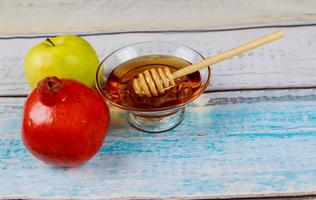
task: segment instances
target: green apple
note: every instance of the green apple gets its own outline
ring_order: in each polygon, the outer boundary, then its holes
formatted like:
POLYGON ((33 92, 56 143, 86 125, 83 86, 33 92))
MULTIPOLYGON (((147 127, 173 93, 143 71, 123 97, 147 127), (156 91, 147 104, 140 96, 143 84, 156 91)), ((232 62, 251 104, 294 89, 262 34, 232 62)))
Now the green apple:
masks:
POLYGON ((80 37, 72 35, 62 35, 47 39, 29 50, 24 61, 24 70, 27 81, 31 88, 35 88, 38 82, 44 78, 50 76, 56 76, 59 78, 67 78, 76 80, 90 87, 94 87, 97 68, 100 62, 94 49, 87 41, 80 37))

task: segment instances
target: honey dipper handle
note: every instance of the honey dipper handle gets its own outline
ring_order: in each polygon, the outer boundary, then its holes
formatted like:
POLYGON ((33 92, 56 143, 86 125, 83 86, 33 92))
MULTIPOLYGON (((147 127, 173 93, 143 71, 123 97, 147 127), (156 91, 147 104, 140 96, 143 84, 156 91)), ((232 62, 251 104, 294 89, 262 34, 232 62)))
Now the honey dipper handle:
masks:
POLYGON ((272 33, 242 45, 224 52, 212 57, 208 58, 207 59, 195 64, 186 67, 176 71, 172 73, 174 79, 190 74, 203 68, 222 61, 229 58, 255 48, 263 45, 276 40, 283 37, 283 31, 278 31, 273 33, 272 33))

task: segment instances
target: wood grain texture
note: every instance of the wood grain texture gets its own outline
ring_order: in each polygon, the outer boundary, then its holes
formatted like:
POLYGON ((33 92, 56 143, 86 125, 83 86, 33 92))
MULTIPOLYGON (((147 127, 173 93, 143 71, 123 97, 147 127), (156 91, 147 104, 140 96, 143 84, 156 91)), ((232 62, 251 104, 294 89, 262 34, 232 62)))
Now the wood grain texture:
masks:
POLYGON ((22 98, 0 98, 0 197, 5 198, 13 197, 26 198, 80 198, 84 199, 135 198, 175 198, 188 199, 193 197, 197 198, 236 197, 256 196, 316 194, 316 90, 291 90, 283 91, 239 92, 206 94, 187 109, 186 117, 182 124, 173 130, 162 134, 149 134, 140 132, 128 126, 123 112, 112 109, 112 118, 110 132, 103 147, 96 157, 82 167, 71 169, 63 169, 47 166, 34 158, 29 154, 21 143, 20 132, 22 98))
MULTIPOLYGON (((285 35, 283 39, 254 50, 218 64, 212 69, 212 83, 207 90, 222 90, 251 88, 298 87, 303 87, 316 86, 316 56, 315 52, 316 46, 316 26, 311 27, 283 28, 285 35)), ((192 47, 200 52, 205 56, 211 56, 245 42, 276 30, 274 28, 243 30, 223 32, 187 33, 160 33, 126 34, 91 36, 85 37, 95 48, 100 58, 104 58, 111 52, 125 45, 141 41, 160 40, 178 42, 192 47)), ((26 53, 30 48, 45 38, 36 38, 34 39, 20 39, 0 40, 0 95, 26 95, 29 89, 25 82, 23 74, 23 60, 26 53)))
POLYGON ((250 0, 236 0, 232 1, 218 0, 207 1, 203 0, 195 0, 191 1, 183 0, 172 1, 162 0, 158 1, 154 0, 132 0, 116 1, 108 0, 104 1, 94 0, 72 0, 68 1, 58 0, 39 1, 31 0, 22 1, 18 0, 5 0, 0 2, 0 22, 0 35, 4 36, 71 33, 92 33, 105 32, 175 30, 211 30, 230 28, 237 28, 254 26, 286 25, 315 23, 316 17, 316 2, 312 0, 267 0, 258 2, 250 0))

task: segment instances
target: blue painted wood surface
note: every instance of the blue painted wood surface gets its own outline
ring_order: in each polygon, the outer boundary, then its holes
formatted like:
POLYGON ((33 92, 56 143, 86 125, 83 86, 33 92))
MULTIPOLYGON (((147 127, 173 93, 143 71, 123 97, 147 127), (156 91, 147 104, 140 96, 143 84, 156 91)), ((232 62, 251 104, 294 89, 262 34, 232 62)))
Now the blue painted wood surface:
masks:
POLYGON ((223 98, 216 94, 204 95, 204 102, 209 100, 207 104, 203 106, 193 105, 187 109, 186 117, 183 123, 172 131, 159 134, 150 134, 137 131, 127 124, 124 113, 113 109, 110 132, 103 147, 96 157, 86 164, 78 168, 70 169, 64 169, 48 166, 37 160, 25 149, 20 139, 21 106, 24 99, 12 98, 0 98, 0 197, 56 198, 122 198, 135 197, 139 198, 170 197, 178 197, 182 198, 199 197, 250 196, 280 194, 278 195, 316 193, 316 92, 312 90, 302 93, 294 91, 289 94, 269 93, 262 92, 254 95, 242 93, 242 97, 237 97, 232 94, 225 94, 223 98))

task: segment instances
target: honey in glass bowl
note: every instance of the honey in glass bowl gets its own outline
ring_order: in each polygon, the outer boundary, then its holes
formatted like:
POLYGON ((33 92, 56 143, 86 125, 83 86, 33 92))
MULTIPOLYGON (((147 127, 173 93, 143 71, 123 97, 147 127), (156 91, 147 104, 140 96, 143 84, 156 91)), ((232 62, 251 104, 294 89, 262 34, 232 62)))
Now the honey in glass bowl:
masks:
POLYGON ((147 109, 154 108, 154 109, 167 107, 185 103, 199 94, 197 91, 201 86, 201 79, 200 72, 195 72, 191 74, 175 79, 175 86, 165 91, 164 93, 157 96, 148 97, 145 95, 140 96, 136 94, 132 86, 133 80, 138 77, 138 74, 147 70, 154 68, 161 68, 168 67, 172 73, 173 72, 186 66, 191 65, 191 63, 181 58, 167 55, 149 55, 135 58, 127 61, 121 64, 112 71, 109 76, 106 83, 102 89, 109 99, 110 99, 117 104, 130 108, 143 108, 147 109))
POLYGON ((144 95, 140 96, 136 94, 132 86, 132 81, 141 73, 148 69, 162 67, 168 67, 172 72, 194 63, 204 60, 203 56, 195 50, 187 46, 173 42, 159 41, 148 41, 144 42, 140 42, 128 45, 114 51, 104 58, 100 64, 96 74, 96 86, 99 92, 104 98, 108 102, 113 105, 126 111, 128 122, 133 126, 140 130, 147 132, 156 133, 166 131, 174 128, 184 120, 185 106, 201 95, 207 87, 210 81, 211 72, 209 67, 201 69, 197 72, 182 77, 175 80, 175 86, 164 91, 164 93, 157 96, 147 97, 144 95))

